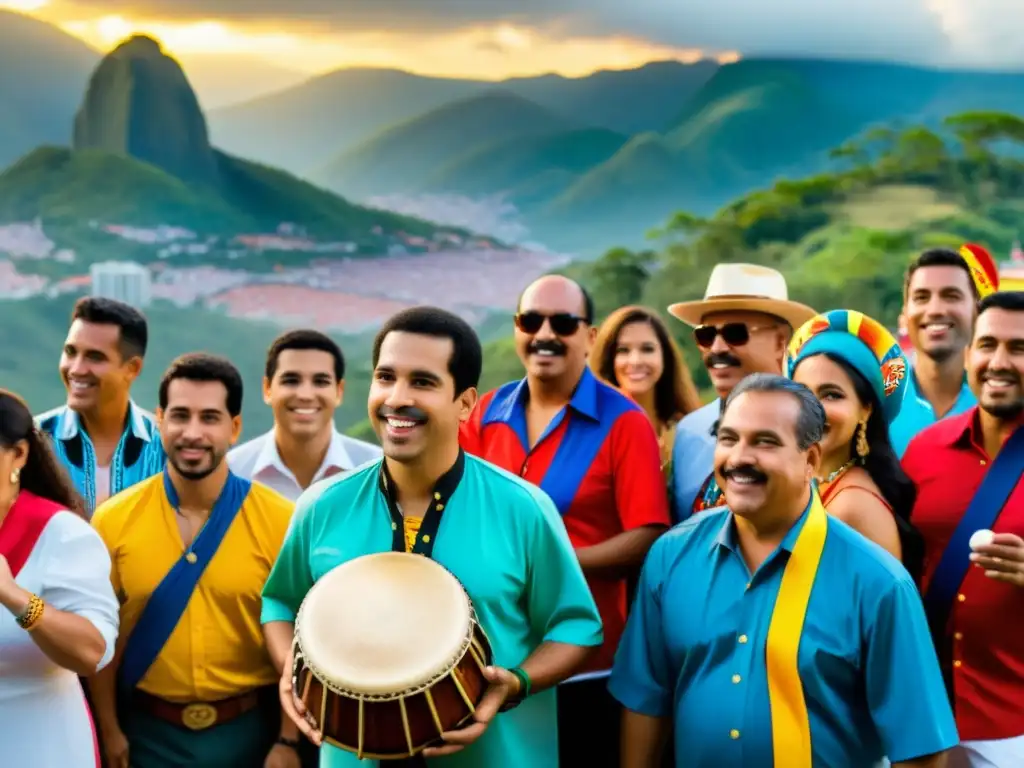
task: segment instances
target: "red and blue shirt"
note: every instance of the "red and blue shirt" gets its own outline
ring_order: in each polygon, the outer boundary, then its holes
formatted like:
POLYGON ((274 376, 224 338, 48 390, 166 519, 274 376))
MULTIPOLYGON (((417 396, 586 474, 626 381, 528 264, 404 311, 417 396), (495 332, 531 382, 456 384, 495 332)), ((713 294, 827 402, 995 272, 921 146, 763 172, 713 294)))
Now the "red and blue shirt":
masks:
MULTIPOLYGON (((586 369, 570 402, 551 423, 531 450, 527 433, 526 405, 530 393, 525 379, 509 383, 484 395, 463 427, 459 438, 464 449, 540 487, 552 498, 563 519, 572 544, 577 549, 600 544, 624 532, 651 525, 666 526, 670 524, 666 490, 657 436, 644 411, 622 393, 598 380, 586 369)), ((627 586, 625 578, 587 578, 603 621, 605 644, 587 668, 591 670, 610 668, 625 623, 627 608, 627 586)))

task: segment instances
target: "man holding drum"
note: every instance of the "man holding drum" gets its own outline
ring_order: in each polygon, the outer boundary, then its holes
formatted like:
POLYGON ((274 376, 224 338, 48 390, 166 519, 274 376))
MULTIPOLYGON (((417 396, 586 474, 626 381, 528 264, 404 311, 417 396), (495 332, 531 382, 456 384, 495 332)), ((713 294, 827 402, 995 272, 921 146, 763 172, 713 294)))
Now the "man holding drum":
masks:
MULTIPOLYGON (((303 731, 317 740, 291 687, 292 649, 295 618, 310 587, 334 567, 368 554, 392 551, 419 553, 446 567, 464 586, 493 651, 494 665, 485 671, 489 685, 469 726, 443 735, 443 743, 423 751, 412 761, 452 755, 441 764, 477 768, 554 768, 559 765, 554 687, 580 667, 602 640, 600 618, 553 501, 536 487, 460 450, 458 429, 475 405, 483 355, 476 334, 462 319, 440 309, 420 306, 397 314, 385 323, 375 340, 369 414, 383 445, 384 459, 350 474, 320 482, 300 498, 292 527, 265 588, 262 619, 270 651, 285 670, 281 682, 281 704, 303 731)), ((448 659, 432 657, 433 650, 420 634, 408 633, 409 655, 422 657, 425 675, 445 673, 448 659)), ((365 765, 352 754, 325 742, 322 752, 323 766, 365 765)), ((353 627, 370 641, 379 626, 353 627)), ((369 587, 365 599, 373 602, 375 593, 369 587)))

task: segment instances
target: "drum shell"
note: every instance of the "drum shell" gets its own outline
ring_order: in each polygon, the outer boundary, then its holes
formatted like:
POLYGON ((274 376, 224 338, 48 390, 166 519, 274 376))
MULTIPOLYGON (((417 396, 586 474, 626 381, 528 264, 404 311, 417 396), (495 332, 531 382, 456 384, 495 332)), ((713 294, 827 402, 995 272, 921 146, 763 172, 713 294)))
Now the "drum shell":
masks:
POLYGON ((474 624, 472 640, 468 650, 454 666, 425 689, 392 698, 374 697, 363 698, 330 689, 304 664, 300 649, 296 648, 293 676, 294 693, 303 703, 323 736, 323 741, 366 758, 383 760, 407 758, 440 741, 441 733, 459 728, 471 718, 488 685, 482 668, 493 664, 493 654, 488 640, 479 625, 474 624), (409 739, 403 720, 403 704, 409 739))

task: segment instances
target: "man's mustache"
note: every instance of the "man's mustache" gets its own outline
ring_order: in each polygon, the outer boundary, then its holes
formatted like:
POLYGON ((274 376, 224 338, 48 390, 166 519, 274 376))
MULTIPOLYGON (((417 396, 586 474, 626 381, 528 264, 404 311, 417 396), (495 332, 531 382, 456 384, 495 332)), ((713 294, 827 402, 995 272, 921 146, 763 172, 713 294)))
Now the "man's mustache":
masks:
POLYGON ((382 406, 376 411, 379 419, 395 418, 403 420, 414 421, 419 423, 427 421, 427 414, 419 408, 412 406, 406 406, 396 409, 386 406, 382 406))
POLYGON ((722 476, 726 479, 741 478, 750 479, 756 482, 767 482, 767 475, 751 465, 741 465, 734 467, 728 467, 720 469, 722 476))
POLYGON ((549 352, 555 355, 564 356, 566 353, 566 346, 557 340, 538 340, 530 343, 528 350, 530 353, 549 352))
POLYGON ((715 365, 722 364, 735 367, 741 367, 741 362, 734 356, 727 352, 708 354, 704 359, 705 366, 709 368, 715 365))

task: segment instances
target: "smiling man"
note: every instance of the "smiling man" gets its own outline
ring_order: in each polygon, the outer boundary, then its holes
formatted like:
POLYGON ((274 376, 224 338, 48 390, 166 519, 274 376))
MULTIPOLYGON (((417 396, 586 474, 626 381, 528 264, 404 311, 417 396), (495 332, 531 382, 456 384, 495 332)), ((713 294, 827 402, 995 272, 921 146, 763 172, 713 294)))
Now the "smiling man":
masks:
POLYGON ((160 383, 158 416, 168 460, 166 470, 114 497, 98 508, 92 522, 109 549, 112 563, 111 580, 121 603, 120 632, 114 661, 89 681, 108 768, 162 768, 169 765, 188 765, 197 768, 300 767, 295 727, 281 718, 275 686, 280 674, 268 655, 259 620, 261 592, 288 528, 294 505, 270 489, 231 474, 224 456, 241 432, 242 376, 227 359, 192 353, 174 360, 160 383))
POLYGON ((675 764, 722 768, 844 766, 871 768, 887 757, 895 767, 940 768, 957 735, 918 592, 910 576, 893 556, 826 512, 812 483, 820 465, 825 412, 809 388, 776 375, 753 374, 731 391, 721 416, 714 456, 715 472, 728 506, 691 518, 660 539, 650 551, 610 683, 611 692, 628 709, 623 721, 622 768, 661 768, 663 747, 673 731, 675 764))
MULTIPOLYGON (((434 307, 418 307, 403 311, 386 321, 375 340, 368 414, 383 446, 384 459, 318 484, 302 496, 282 552, 264 588, 262 621, 272 655, 285 658, 280 701, 302 731, 317 740, 295 707, 291 686, 291 658, 295 616, 307 593, 317 580, 338 565, 367 554, 390 551, 409 552, 436 560, 458 578, 470 598, 494 652, 494 665, 486 673, 491 683, 475 713, 475 719, 408 763, 437 765, 453 768, 558 768, 554 686, 573 673, 601 641, 599 616, 552 500, 531 485, 461 450, 458 428, 473 410, 482 363, 481 342, 463 319, 434 307)), ((328 744, 321 748, 322 768, 377 765, 328 744)))
POLYGON ((919 490, 911 519, 925 539, 925 568, 922 584, 932 630, 954 704, 962 744, 951 759, 951 767, 1024 766, 1024 480, 1024 292, 993 293, 979 303, 973 339, 967 358, 968 380, 979 406, 930 426, 911 441, 902 463, 919 490), (979 544, 972 537, 978 530, 992 532, 979 544))
POLYGON ((334 415, 344 396, 345 361, 342 351, 331 338, 315 330, 302 329, 286 332, 273 341, 268 350, 263 383, 263 397, 274 413, 274 424, 271 430, 231 450, 227 458, 232 471, 241 477, 265 484, 293 501, 313 483, 381 457, 380 447, 342 435, 335 427, 334 415))
POLYGON ((751 264, 719 264, 712 271, 703 300, 670 305, 668 312, 693 328, 693 335, 718 398, 683 418, 677 426, 672 461, 672 512, 675 520, 686 520, 691 514, 722 505, 722 495, 713 475, 714 426, 719 417, 723 403, 735 386, 746 376, 753 373, 781 374, 787 345, 793 331, 816 314, 815 310, 788 299, 788 289, 784 276, 774 269, 751 264))
POLYGON ((73 309, 71 323, 59 362, 59 372, 68 394, 66 404, 36 417, 40 430, 51 437, 57 454, 69 472, 90 511, 109 497, 163 469, 165 457, 153 415, 136 406, 130 395, 132 385, 142 370, 148 339, 146 318, 132 306, 106 298, 90 297, 79 300, 73 309))
MULTIPOLYGON (((654 429, 643 410, 625 395, 595 378, 586 363, 595 335, 592 300, 578 283, 561 276, 546 276, 534 282, 522 294, 515 320, 515 344, 527 376, 484 395, 461 431, 463 448, 539 486, 556 504, 599 608, 604 628, 605 644, 591 661, 586 672, 607 674, 626 620, 628 577, 635 577, 651 544, 667 528, 669 520, 659 447, 654 429)), ((618 708, 607 693, 603 675, 570 681, 559 690, 560 741, 563 763, 598 764, 616 749, 618 708)))
POLYGON ((897 455, 902 456, 913 437, 942 418, 963 413, 977 404, 965 374, 964 353, 970 342, 976 312, 975 303, 998 288, 998 270, 992 257, 979 246, 968 244, 959 250, 937 249, 926 251, 911 263, 905 276, 903 317, 906 321, 909 338, 916 353, 903 405, 898 416, 890 426, 890 437, 897 455))

